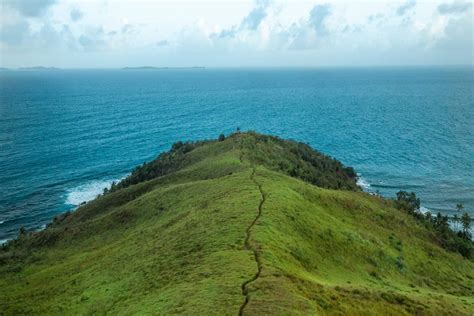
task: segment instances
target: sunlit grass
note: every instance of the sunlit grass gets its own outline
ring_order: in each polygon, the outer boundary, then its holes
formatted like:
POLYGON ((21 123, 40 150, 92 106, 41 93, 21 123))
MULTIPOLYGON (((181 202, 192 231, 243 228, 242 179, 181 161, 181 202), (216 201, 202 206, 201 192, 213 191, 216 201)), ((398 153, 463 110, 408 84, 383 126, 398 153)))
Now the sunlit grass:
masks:
MULTIPOLYGON (((252 251, 244 248, 246 229, 255 218, 261 197, 255 182, 251 178, 252 169, 256 167, 255 180, 260 184, 265 197, 261 215, 251 231, 250 242, 261 258, 263 269, 257 280, 248 284, 250 299, 243 314, 350 314, 354 315, 449 314, 469 315, 474 313, 474 264, 457 254, 446 251, 434 243, 430 231, 407 214, 394 208, 385 200, 357 191, 324 189, 290 176, 277 166, 294 163, 296 159, 274 140, 258 141, 254 134, 237 134, 223 141, 207 143, 185 154, 183 166, 165 176, 115 191, 87 204, 74 213, 59 220, 45 231, 25 238, 0 254, 0 314, 153 314, 236 315, 245 300, 240 287, 256 273, 256 264, 252 251)), ((336 185, 342 178, 326 177, 328 185, 336 185)))

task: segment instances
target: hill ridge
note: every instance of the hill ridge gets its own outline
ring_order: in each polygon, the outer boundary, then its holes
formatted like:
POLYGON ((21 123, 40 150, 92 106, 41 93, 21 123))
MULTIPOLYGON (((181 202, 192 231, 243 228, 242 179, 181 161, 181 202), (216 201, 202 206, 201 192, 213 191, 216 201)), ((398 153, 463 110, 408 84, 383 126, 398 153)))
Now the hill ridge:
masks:
POLYGON ((275 315, 340 314, 363 315, 423 315, 442 314, 471 315, 474 310, 474 263, 442 247, 432 227, 402 209, 395 209, 395 202, 366 194, 356 188, 352 170, 333 159, 311 150, 307 145, 254 133, 236 133, 219 140, 175 144, 170 151, 135 169, 129 177, 101 196, 72 212, 60 216, 43 231, 26 233, 0 250, 0 314, 165 314, 242 315, 265 314, 275 315))

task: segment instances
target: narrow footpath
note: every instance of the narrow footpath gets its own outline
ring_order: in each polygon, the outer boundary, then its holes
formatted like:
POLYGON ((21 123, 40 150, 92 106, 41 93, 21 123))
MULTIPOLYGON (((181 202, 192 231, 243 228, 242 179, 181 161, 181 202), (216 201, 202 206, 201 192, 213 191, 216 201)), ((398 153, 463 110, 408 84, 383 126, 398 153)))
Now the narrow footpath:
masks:
POLYGON ((245 297, 245 299, 239 310, 239 315, 243 315, 244 310, 250 300, 248 285, 258 279, 262 271, 262 264, 257 247, 254 242, 253 245, 250 241, 252 229, 260 218, 262 214, 262 208, 265 201, 265 196, 263 192, 262 188, 255 178, 256 169, 254 166, 251 174, 250 179, 255 183, 258 188, 260 195, 260 202, 258 207, 258 211, 256 216, 252 222, 246 230, 246 236, 244 244, 244 250, 252 250, 257 267, 257 271, 253 277, 243 283, 241 287, 242 293, 245 297))

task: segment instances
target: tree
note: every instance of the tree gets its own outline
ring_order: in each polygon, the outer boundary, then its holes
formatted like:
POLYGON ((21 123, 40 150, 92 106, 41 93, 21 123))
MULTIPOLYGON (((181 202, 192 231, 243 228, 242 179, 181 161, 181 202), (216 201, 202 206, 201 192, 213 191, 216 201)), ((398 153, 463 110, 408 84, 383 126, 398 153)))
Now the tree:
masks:
POLYGON ((461 222, 462 226, 463 234, 466 239, 470 239, 471 238, 470 227, 471 223, 471 219, 468 213, 467 212, 463 214, 461 218, 461 222))
POLYGON ((440 213, 438 213, 436 219, 436 226, 437 230, 441 233, 443 233, 449 230, 449 220, 448 216, 444 216, 440 213))
POLYGON ((430 211, 427 211, 425 214, 425 218, 427 222, 432 223, 433 219, 432 215, 430 211))
POLYGON ((452 216, 452 221, 455 228, 455 230, 459 230, 459 226, 460 218, 458 215, 459 214, 454 214, 453 218, 452 216))
POLYGON ((397 208, 402 209, 404 209, 410 212, 414 212, 415 210, 419 210, 420 206, 420 199, 415 196, 417 195, 413 192, 409 193, 405 191, 400 191, 396 193, 397 201, 397 208))
POLYGON ((178 141, 178 142, 173 143, 171 150, 172 151, 176 151, 185 145, 184 144, 182 141, 178 141))
POLYGON ((224 134, 220 134, 218 138, 218 141, 224 141, 225 139, 225 135, 224 134))
MULTIPOLYGON (((456 214, 455 214, 452 219, 453 225, 454 223, 455 230, 460 230, 459 227, 460 222, 461 224, 462 218, 461 220, 461 215, 456 214)), ((464 207, 462 203, 458 203, 457 205, 456 203, 456 211, 460 214, 464 209, 464 207)))
POLYGON ((24 226, 21 226, 19 230, 18 239, 22 239, 26 237, 27 235, 27 231, 24 226))
POLYGON ((434 224, 436 228, 439 232, 446 232, 448 229, 449 231, 449 220, 448 216, 444 216, 439 212, 438 212, 436 217, 434 220, 434 224))

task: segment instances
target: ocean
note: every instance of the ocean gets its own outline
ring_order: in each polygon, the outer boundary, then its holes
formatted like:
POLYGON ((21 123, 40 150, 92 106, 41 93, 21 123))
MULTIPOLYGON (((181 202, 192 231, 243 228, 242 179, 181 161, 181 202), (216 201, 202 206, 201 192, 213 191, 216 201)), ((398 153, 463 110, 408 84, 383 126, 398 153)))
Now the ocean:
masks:
POLYGON ((467 211, 474 213, 474 67, 396 67, 392 68, 233 69, 94 70, 0 71, 0 241, 14 237, 21 226, 30 229, 40 229, 57 214, 72 209, 82 202, 93 198, 114 180, 123 178, 136 166, 154 158, 176 141, 215 138, 221 133, 231 133, 238 128, 272 134, 301 141, 354 167, 360 176, 360 184, 368 191, 391 197, 399 190, 415 191, 421 199, 423 207, 451 215, 457 203, 463 203, 467 211))

